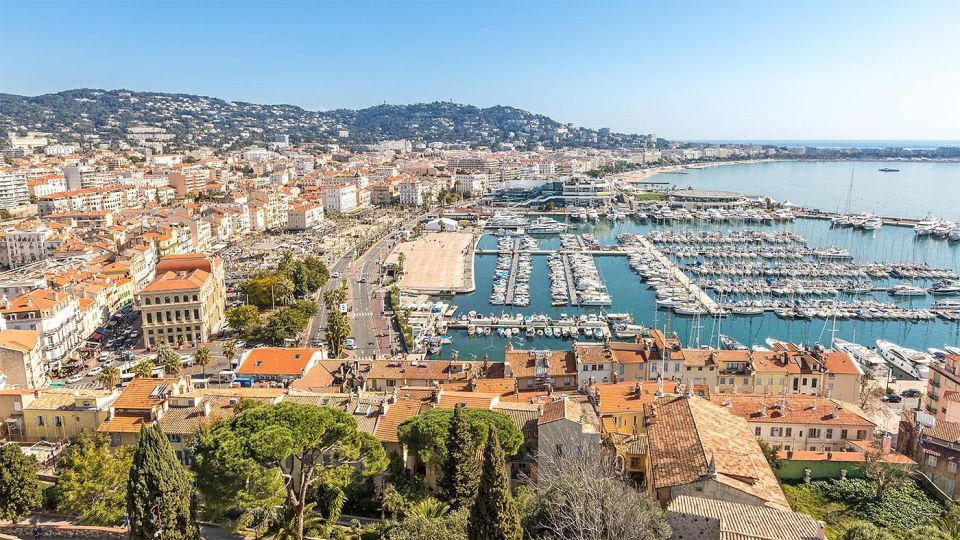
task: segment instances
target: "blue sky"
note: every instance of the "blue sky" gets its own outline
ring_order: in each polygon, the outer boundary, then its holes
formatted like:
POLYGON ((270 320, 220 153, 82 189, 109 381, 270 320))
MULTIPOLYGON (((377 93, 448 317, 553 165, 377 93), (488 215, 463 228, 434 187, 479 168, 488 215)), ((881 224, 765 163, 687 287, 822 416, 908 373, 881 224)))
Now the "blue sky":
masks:
POLYGON ((960 1, 775 0, 755 1, 522 1, 312 2, 130 1, 59 2, 0 0, 0 92, 33 95, 79 87, 183 92, 262 103, 289 103, 315 109, 445 100, 479 105, 510 104, 579 125, 689 139, 960 139, 960 1))

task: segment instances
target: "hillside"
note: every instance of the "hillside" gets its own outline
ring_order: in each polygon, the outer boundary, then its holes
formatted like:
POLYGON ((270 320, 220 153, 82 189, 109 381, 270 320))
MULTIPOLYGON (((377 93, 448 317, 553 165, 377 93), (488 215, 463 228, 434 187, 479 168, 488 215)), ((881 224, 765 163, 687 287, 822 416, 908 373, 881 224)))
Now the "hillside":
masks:
POLYGON ((276 135, 287 134, 293 143, 330 142, 353 145, 400 139, 421 142, 459 143, 473 147, 512 143, 518 148, 527 148, 542 144, 546 146, 613 146, 633 144, 641 138, 631 135, 601 134, 591 129, 568 127, 548 117, 505 106, 485 108, 442 102, 401 105, 383 105, 357 110, 342 109, 320 112, 289 105, 267 105, 229 101, 196 95, 114 90, 79 89, 32 97, 0 93, 0 131, 4 137, 10 132, 39 131, 49 133, 59 142, 105 143, 115 146, 127 140, 127 128, 140 126, 161 127, 175 138, 167 145, 174 150, 205 146, 226 150, 272 141, 276 135))

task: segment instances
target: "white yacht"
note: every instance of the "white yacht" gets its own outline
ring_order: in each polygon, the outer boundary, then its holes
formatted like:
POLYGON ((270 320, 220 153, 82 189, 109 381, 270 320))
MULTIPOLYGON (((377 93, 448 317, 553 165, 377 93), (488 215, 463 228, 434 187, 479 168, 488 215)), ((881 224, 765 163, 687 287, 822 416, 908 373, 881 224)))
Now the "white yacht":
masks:
POLYGON ((863 221, 862 228, 866 230, 876 230, 881 228, 883 224, 882 218, 872 216, 863 221))
POLYGON ((868 347, 855 343, 846 341, 841 339, 834 339, 833 346, 839 351, 848 353, 861 369, 863 371, 876 379, 884 379, 888 376, 889 368, 885 360, 879 355, 868 347))
POLYGON ((938 222, 931 218, 925 218, 917 223, 914 228, 915 234, 919 236, 929 235, 937 226, 938 222))
POLYGON ((599 219, 599 214, 595 209, 591 209, 587 211, 588 220, 591 221, 598 221, 599 219))
POLYGON ((895 296, 926 296, 927 293, 925 289, 906 283, 900 283, 890 288, 889 294, 895 296))
POLYGON ((517 215, 505 213, 497 213, 492 217, 488 223, 488 226, 495 227, 518 227, 527 225, 528 221, 526 218, 517 215))
POLYGON ((929 365, 932 361, 932 357, 926 353, 903 347, 891 342, 879 338, 876 343, 880 352, 886 360, 915 379, 922 380, 926 380, 929 370, 929 365))
POLYGON ((543 216, 538 218, 525 229, 526 234, 558 234, 566 231, 568 227, 567 224, 558 221, 552 218, 543 216))

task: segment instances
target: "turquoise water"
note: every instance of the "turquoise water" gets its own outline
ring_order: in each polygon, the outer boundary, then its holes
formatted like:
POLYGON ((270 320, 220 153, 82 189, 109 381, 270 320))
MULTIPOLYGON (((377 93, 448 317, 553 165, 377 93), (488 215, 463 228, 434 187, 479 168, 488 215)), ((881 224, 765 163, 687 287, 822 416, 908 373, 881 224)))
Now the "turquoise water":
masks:
MULTIPOLYGON (((877 231, 861 232, 848 229, 830 229, 828 221, 800 219, 788 224, 748 227, 767 230, 786 229, 803 235, 811 247, 841 246, 849 249, 857 262, 923 262, 935 267, 960 271, 960 245, 927 238, 915 240, 911 228, 885 227, 877 231)), ((626 257, 605 256, 594 258, 613 298, 613 303, 606 312, 631 312, 637 322, 677 332, 683 343, 692 346, 705 345, 716 339, 716 323, 708 319, 702 320, 700 329, 693 328, 693 318, 675 317, 666 318, 666 312, 655 310, 655 296, 629 268, 626 257)), ((460 307, 458 312, 546 314, 556 318, 561 314, 600 313, 600 308, 552 307, 545 256, 535 256, 531 285, 531 304, 524 308, 490 305, 489 298, 496 255, 479 255, 475 263, 477 289, 474 293, 456 296, 452 302, 460 307)), ((889 339, 907 346, 920 349, 960 343, 960 323, 938 320, 926 323, 894 322, 838 321, 836 337, 872 345, 877 338, 889 339)), ((783 320, 772 314, 753 317, 728 317, 721 322, 720 332, 733 336, 745 344, 762 344, 768 336, 796 342, 829 342, 832 322, 820 320, 783 320)), ((506 340, 498 336, 469 336, 464 332, 451 332, 453 343, 445 346, 440 356, 447 358, 454 349, 462 359, 481 358, 485 355, 494 360, 502 360, 506 340)), ((617 235, 623 232, 646 232, 662 226, 637 223, 627 219, 613 223, 603 220, 596 224, 577 224, 578 233, 593 233, 600 244, 615 245, 617 235)), ((514 346, 520 348, 567 348, 570 344, 560 339, 542 337, 530 339, 513 338, 514 346)), ((727 224, 698 226, 690 225, 667 226, 677 230, 707 230, 730 231, 737 227, 727 224)), ((559 248, 559 235, 537 237, 540 248, 551 249, 559 248)), ((486 235, 480 242, 480 248, 495 248, 497 239, 486 235)), ((929 304, 931 297, 907 300, 917 307, 929 304)), ((877 292, 876 297, 891 302, 891 296, 877 292)))
POLYGON ((662 173, 652 176, 650 180, 670 182, 677 187, 728 190, 757 195, 768 195, 780 201, 788 200, 798 205, 830 211, 845 211, 851 176, 853 172, 853 185, 850 212, 869 212, 882 216, 920 218, 928 215, 953 220, 960 220, 960 163, 844 161, 832 162, 797 161, 771 162, 718 166, 684 170, 689 174, 662 173), (885 173, 877 170, 884 167, 900 169, 899 173, 885 173))

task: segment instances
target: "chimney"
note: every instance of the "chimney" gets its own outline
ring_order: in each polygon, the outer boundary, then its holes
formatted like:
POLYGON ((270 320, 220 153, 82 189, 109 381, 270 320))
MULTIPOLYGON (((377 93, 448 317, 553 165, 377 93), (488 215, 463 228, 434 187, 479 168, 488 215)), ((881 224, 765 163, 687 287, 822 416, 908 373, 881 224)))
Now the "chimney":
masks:
POLYGON ((203 408, 203 416, 207 418, 210 414, 211 410, 211 406, 209 401, 205 400, 204 399, 203 408))
POLYGON ((881 440, 881 454, 887 454, 891 452, 892 438, 889 434, 884 434, 881 440))

